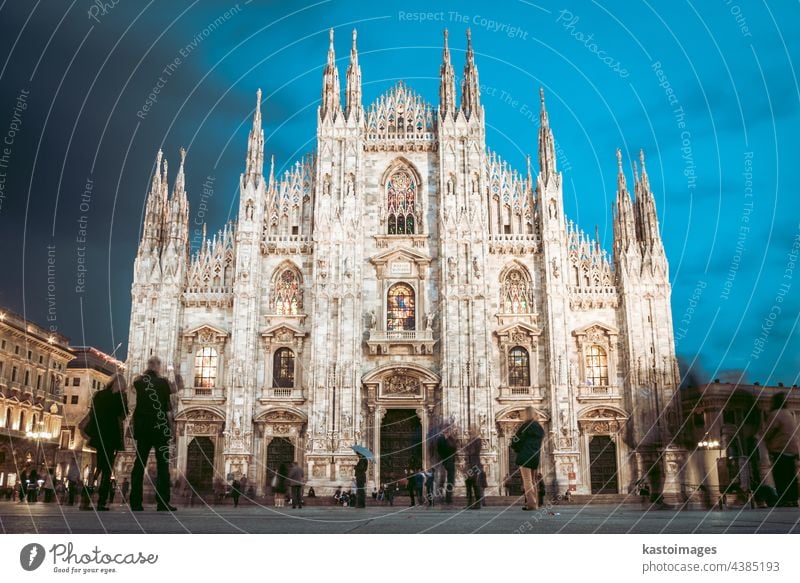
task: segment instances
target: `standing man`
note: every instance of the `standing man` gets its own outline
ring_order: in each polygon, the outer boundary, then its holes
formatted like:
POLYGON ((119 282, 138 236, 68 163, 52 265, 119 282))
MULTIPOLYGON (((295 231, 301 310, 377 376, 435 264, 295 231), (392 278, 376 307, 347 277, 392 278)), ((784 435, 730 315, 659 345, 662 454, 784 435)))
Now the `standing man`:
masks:
POLYGON ((302 508, 303 471, 299 464, 293 461, 288 474, 288 481, 291 488, 292 508, 302 508))
POLYGON ((368 466, 368 462, 365 456, 360 453, 357 453, 358 461, 354 469, 356 484, 356 491, 357 493, 356 508, 366 508, 366 491, 365 493, 366 478, 368 466))
POLYGON ((511 445, 512 449, 517 453, 516 463, 519 467, 523 483, 526 503, 522 510, 536 510, 538 506, 538 494, 534 477, 534 472, 539 469, 541 444, 544 437, 544 431, 542 427, 535 419, 535 409, 530 406, 525 409, 525 421, 516 432, 511 445))
POLYGON ((133 436, 136 441, 136 456, 131 476, 130 508, 134 511, 143 511, 143 481, 145 469, 151 449, 155 449, 157 473, 156 482, 157 511, 177 511, 176 507, 170 505, 170 479, 169 470, 170 444, 172 436, 171 423, 171 387, 167 379, 161 376, 161 360, 154 355, 148 360, 147 369, 144 373, 135 379, 133 384, 136 391, 136 406, 132 418, 133 436))
POLYGON ((124 449, 123 432, 123 423, 127 415, 126 383, 122 374, 116 373, 106 387, 96 392, 92 400, 91 418, 86 430, 89 440, 89 445, 97 450, 97 474, 99 474, 99 489, 97 511, 106 511, 110 509, 106 504, 110 497, 113 501, 111 477, 117 452, 124 449))
POLYGON ((78 484, 80 480, 80 469, 78 465, 77 459, 73 459, 70 463, 67 475, 68 487, 68 505, 73 507, 78 490, 78 484))
POLYGON ((467 509, 480 509, 483 504, 483 469, 480 456, 482 444, 479 434, 474 429, 470 431, 469 440, 465 448, 465 482, 467 497, 467 509))
POLYGON ((769 454, 772 461, 772 472, 778 496, 776 505, 794 507, 798 506, 798 485, 796 464, 799 452, 797 440, 798 428, 786 406, 786 393, 778 393, 772 396, 771 411, 767 417, 764 437, 769 454))
POLYGON ((455 471, 455 460, 457 449, 457 445, 453 433, 452 427, 448 427, 442 431, 437 440, 437 452, 440 462, 444 468, 446 476, 445 491, 445 504, 452 504, 452 499, 454 487, 455 471))

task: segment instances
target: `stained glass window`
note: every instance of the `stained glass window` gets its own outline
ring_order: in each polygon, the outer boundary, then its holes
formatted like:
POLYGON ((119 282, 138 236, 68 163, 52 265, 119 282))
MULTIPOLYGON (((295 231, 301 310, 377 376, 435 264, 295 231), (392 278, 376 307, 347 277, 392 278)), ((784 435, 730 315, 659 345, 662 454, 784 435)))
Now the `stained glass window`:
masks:
POLYGON ((214 348, 208 347, 203 347, 197 351, 195 358, 195 375, 194 386, 198 388, 212 388, 216 386, 217 368, 217 361, 218 357, 217 352, 214 348))
POLYGON ((502 283, 501 289, 500 306, 501 313, 510 314, 523 314, 532 312, 530 300, 530 284, 526 275, 519 269, 512 269, 505 277, 502 283))
POLYGON ((301 313, 303 308, 303 294, 298 274, 294 269, 286 268, 278 277, 275 284, 274 297, 275 295, 274 306, 275 314, 282 315, 296 315, 301 313))
POLYGON ((593 345, 586 350, 586 383, 590 386, 608 386, 608 375, 607 356, 605 351, 601 346, 593 345))
POLYGON ((273 359, 273 387, 278 388, 294 388, 295 354, 290 348, 281 348, 275 352, 273 359))
POLYGON ((391 331, 396 330, 415 330, 415 297, 413 289, 407 284, 403 283, 399 283, 392 286, 388 292, 387 301, 387 330, 391 331))
POLYGON ((509 386, 515 387, 530 386, 529 352, 524 348, 520 347, 515 347, 509 352, 508 361, 508 368, 509 372, 508 376, 509 386))
POLYGON ((415 210, 416 184, 407 170, 397 170, 390 178, 387 185, 388 234, 415 234, 415 221, 414 216, 415 210))

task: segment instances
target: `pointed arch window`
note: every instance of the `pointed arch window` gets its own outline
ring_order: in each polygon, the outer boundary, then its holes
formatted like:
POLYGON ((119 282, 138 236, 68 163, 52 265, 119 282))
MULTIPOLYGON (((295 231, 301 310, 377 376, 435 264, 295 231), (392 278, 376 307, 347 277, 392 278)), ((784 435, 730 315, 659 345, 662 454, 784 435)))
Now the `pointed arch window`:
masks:
POLYGON ((209 347, 203 347, 198 350, 195 357, 194 375, 195 373, 194 386, 197 388, 214 388, 216 384, 218 361, 218 355, 216 349, 209 347))
POLYGON ((387 295, 387 331, 415 330, 415 296, 413 288, 409 285, 405 283, 397 283, 390 288, 387 295))
POLYGON ((295 269, 287 268, 280 273, 275 282, 274 287, 274 313, 280 315, 297 315, 303 312, 303 293, 299 275, 295 269))
POLYGON ((418 226, 415 222, 416 198, 417 185, 409 171, 405 169, 399 169, 392 174, 387 182, 386 189, 386 208, 388 215, 388 235, 414 234, 418 226))
POLYGON ((26 422, 25 413, 24 411, 20 411, 19 420, 18 430, 23 432, 26 431, 26 422))
POLYGON ((508 359, 508 384, 512 387, 526 387, 530 386, 530 361, 528 351, 522 347, 515 347, 509 352, 508 359))
POLYGON ((608 386, 608 370, 607 353, 601 346, 595 345, 591 345, 586 352, 586 384, 589 386, 608 386))
POLYGON ((295 375, 295 354, 290 348, 281 348, 275 352, 273 359, 273 388, 293 388, 295 375))
POLYGON ((501 313, 508 314, 527 314, 533 311, 531 300, 531 285, 528 276, 521 269, 515 268, 509 271, 504 277, 501 286, 500 309, 501 313))

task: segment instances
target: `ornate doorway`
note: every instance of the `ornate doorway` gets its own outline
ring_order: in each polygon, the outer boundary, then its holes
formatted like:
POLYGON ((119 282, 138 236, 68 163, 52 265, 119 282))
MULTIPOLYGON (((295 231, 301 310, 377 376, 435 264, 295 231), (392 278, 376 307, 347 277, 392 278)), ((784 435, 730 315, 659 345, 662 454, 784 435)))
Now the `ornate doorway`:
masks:
POLYGON ((214 468, 214 453, 215 447, 213 442, 210 437, 204 436, 198 436, 191 441, 188 447, 187 456, 186 479, 193 491, 199 494, 203 494, 211 492, 213 488, 214 468))
POLYGON ((519 496, 523 494, 523 487, 521 474, 515 460, 517 453, 511 447, 511 443, 508 446, 508 473, 505 484, 503 484, 504 488, 503 495, 507 490, 509 496, 519 496))
POLYGON ((423 439, 421 422, 414 409, 388 409, 382 420, 380 428, 380 483, 396 483, 405 476, 405 471, 411 468, 421 467, 423 460, 423 439))
POLYGON ((270 442, 267 448, 267 485, 270 486, 274 477, 278 474, 279 469, 284 465, 286 473, 295 458, 295 446, 290 440, 282 437, 275 437, 270 442))
POLYGON ((590 437, 589 446, 589 457, 590 465, 589 469, 592 494, 618 494, 618 477, 616 445, 609 435, 595 435, 590 437))

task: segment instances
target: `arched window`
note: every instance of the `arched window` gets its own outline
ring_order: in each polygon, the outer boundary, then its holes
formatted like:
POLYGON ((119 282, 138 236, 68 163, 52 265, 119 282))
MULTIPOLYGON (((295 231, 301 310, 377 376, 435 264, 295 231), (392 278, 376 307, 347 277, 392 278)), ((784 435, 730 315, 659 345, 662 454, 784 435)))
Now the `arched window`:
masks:
POLYGON ((531 287, 529 279, 525 273, 521 269, 513 268, 504 277, 501 285, 500 308, 501 313, 508 314, 522 314, 531 313, 533 310, 531 303, 531 287))
POLYGON ((392 235, 399 234, 415 234, 415 222, 414 215, 416 208, 416 184, 410 173, 404 169, 399 169, 390 176, 386 188, 386 199, 388 218, 388 234, 392 235))
POLYGON ((294 387, 295 369, 295 354, 290 348, 281 348, 275 352, 273 359, 273 387, 278 388, 290 388, 294 387))
POLYGON ((198 388, 214 388, 216 384, 218 361, 218 355, 216 349, 209 347, 203 347, 198 350, 195 357, 195 365, 194 369, 195 373, 194 386, 198 388))
POLYGON ((274 291, 274 313, 280 315, 297 315, 303 312, 303 293, 299 275, 293 268, 286 268, 280 273, 275 282, 274 291))
POLYGON ((26 420, 25 417, 25 413, 24 411, 20 411, 19 422, 18 429, 23 432, 27 430, 25 424, 26 420))
POLYGON ((608 386, 608 373, 607 356, 605 351, 601 346, 595 345, 590 345, 586 352, 586 384, 590 386, 608 386))
POLYGON ((12 409, 8 407, 6 414, 6 418, 5 427, 11 430, 12 426, 12 409))
POLYGON ((407 284, 403 283, 399 283, 392 286, 389 290, 387 297, 387 331, 400 330, 415 330, 415 297, 414 290, 407 284))
POLYGON ((530 386, 530 377, 529 354, 525 348, 519 347, 515 347, 509 352, 508 359, 508 385, 514 387, 525 387, 530 386))

